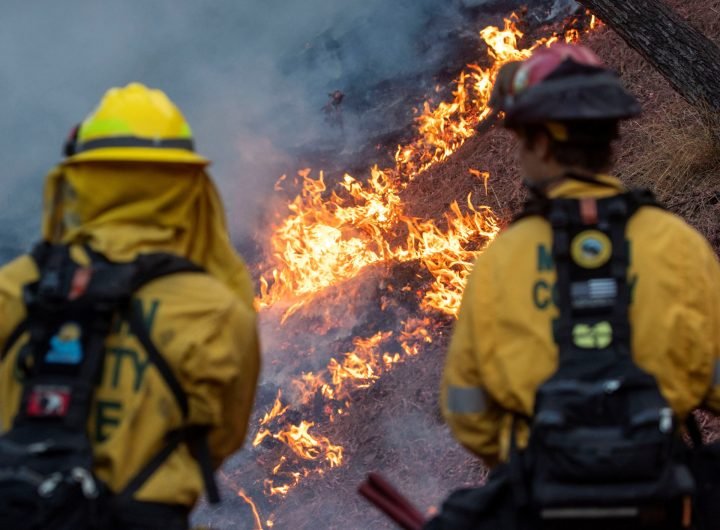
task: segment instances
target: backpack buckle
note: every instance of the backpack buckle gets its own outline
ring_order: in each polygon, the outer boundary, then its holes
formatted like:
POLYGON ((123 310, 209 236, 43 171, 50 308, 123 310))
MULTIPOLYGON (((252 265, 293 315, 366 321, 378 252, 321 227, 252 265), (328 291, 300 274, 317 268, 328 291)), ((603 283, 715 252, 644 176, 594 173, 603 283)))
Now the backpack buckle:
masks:
POLYGON ((63 476, 60 472, 56 472, 51 475, 41 483, 38 487, 37 491, 40 496, 44 498, 48 498, 52 495, 63 480, 63 476))
POLYGON ((72 479, 77 483, 79 483, 84 496, 88 499, 93 499, 98 497, 99 491, 96 481, 92 474, 86 469, 79 467, 74 467, 71 472, 72 479))

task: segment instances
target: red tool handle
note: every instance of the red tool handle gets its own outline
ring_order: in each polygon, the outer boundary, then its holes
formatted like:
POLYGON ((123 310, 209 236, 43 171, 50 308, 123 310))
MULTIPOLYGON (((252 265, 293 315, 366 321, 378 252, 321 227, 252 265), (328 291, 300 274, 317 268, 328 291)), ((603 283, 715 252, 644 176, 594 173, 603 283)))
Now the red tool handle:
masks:
POLYGON ((421 512, 411 504, 408 500, 383 478, 378 473, 371 473, 368 478, 360 487, 358 492, 394 521, 402 528, 406 530, 421 530, 425 523, 425 518, 421 512))

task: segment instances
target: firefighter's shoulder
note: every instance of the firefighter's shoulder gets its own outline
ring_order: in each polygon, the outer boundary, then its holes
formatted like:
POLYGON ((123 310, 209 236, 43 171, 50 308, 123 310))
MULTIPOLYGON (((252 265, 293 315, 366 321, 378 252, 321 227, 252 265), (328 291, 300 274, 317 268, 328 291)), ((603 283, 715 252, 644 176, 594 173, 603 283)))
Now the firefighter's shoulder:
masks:
POLYGON ((38 270, 32 257, 28 254, 24 254, 12 260, 0 268, 0 295, 20 299, 22 295, 23 286, 37 280, 39 276, 38 270))
POLYGON ((552 245, 552 232, 549 224, 541 216, 529 216, 514 222, 502 230, 486 250, 479 255, 476 263, 477 267, 501 272, 505 278, 507 274, 528 274, 535 270, 538 257, 549 253, 552 245))
POLYGON ((627 235, 632 244, 637 250, 682 260, 691 263, 701 256, 713 256, 714 252, 706 238, 694 227, 678 215, 664 209, 648 207, 640 209, 628 224, 627 235))
POLYGON ((138 298, 149 301, 156 300, 175 315, 196 318, 214 319, 230 313, 244 317, 251 317, 252 313, 241 300, 238 295, 221 281, 208 273, 202 272, 184 272, 156 279, 139 290, 137 294, 138 298))

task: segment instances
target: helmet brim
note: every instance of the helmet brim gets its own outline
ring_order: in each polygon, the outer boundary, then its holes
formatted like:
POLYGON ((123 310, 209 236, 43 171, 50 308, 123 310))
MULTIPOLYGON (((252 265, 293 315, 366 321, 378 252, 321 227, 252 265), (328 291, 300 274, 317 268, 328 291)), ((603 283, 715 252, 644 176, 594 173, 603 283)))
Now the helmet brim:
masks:
POLYGON ((100 148, 84 151, 67 158, 64 162, 66 164, 97 161, 108 161, 149 162, 168 163, 191 164, 206 166, 212 163, 208 159, 188 150, 168 148, 163 149, 143 147, 110 147, 106 148, 100 148))
POLYGON ((539 124, 547 122, 584 121, 600 120, 604 121, 629 119, 641 115, 641 107, 637 99, 627 91, 615 75, 607 73, 591 76, 577 76, 548 80, 527 90, 516 97, 505 113, 505 126, 511 128, 524 125, 539 124))

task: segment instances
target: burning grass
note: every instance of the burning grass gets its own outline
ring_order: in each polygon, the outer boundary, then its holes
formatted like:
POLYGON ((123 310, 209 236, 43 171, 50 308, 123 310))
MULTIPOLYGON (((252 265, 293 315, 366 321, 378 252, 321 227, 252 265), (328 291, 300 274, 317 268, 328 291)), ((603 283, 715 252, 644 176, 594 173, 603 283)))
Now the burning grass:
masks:
MULTIPOLYGON (((372 169, 368 180, 346 176, 331 190, 320 176, 305 170, 297 176, 301 190, 272 233, 268 260, 263 266, 261 304, 269 375, 260 392, 254 448, 241 454, 227 467, 225 487, 244 492, 232 507, 245 519, 218 528, 357 528, 390 528, 355 495, 355 488, 369 469, 382 471, 421 506, 436 506, 449 490, 483 480, 483 467, 452 442, 437 410, 437 386, 452 319, 473 258, 520 206, 524 194, 516 174, 512 141, 508 133, 498 129, 479 139, 471 131, 483 115, 493 77, 501 61, 522 57, 534 44, 513 26, 484 32, 497 57, 482 66, 472 66, 458 81, 449 102, 425 107, 418 119, 418 137, 395 150, 395 167, 372 169), (500 58, 498 50, 509 45, 511 53, 500 58)), ((713 122, 694 112, 635 54, 606 29, 590 38, 590 45, 618 69, 650 110, 641 120, 630 124, 618 152, 620 174, 630 183, 652 184, 659 195, 708 234, 717 227, 718 150, 701 127, 713 122)), ((227 515, 211 518, 227 522, 227 515)))
MULTIPOLYGON (((459 309, 461 294, 476 255, 492 241, 500 227, 492 208, 475 204, 470 191, 463 209, 456 200, 449 202, 440 222, 406 215, 402 192, 422 174, 442 164, 473 135, 476 125, 490 114, 487 105, 494 80, 502 63, 529 57, 533 50, 560 40, 573 41, 579 38, 578 28, 518 45, 523 35, 514 16, 505 20, 503 27, 488 26, 479 33, 488 48, 488 66, 470 65, 459 76, 451 100, 433 106, 427 102, 416 121, 416 138, 396 150, 394 168, 373 167, 365 182, 346 174, 332 191, 326 185, 322 171, 315 179, 307 169, 299 172, 301 192, 290 202, 286 216, 274 227, 270 238, 272 253, 262 281, 258 307, 267 310, 279 305, 285 308, 278 323, 291 333, 298 331, 286 325, 291 317, 324 296, 324 292, 357 278, 363 270, 382 264, 390 270, 395 264, 412 263, 415 270, 427 271, 432 281, 424 281, 419 273, 405 283, 394 278, 384 286, 379 310, 385 312, 386 300, 398 297, 395 293, 412 292, 416 297, 415 312, 421 314, 373 329, 367 329, 352 338, 352 347, 338 357, 332 356, 324 370, 299 373, 292 382, 299 399, 294 402, 295 409, 319 401, 323 424, 331 423, 350 407, 351 394, 371 387, 395 366, 433 343, 432 334, 439 314, 454 316, 459 309)), ((265 416, 252 444, 257 448, 270 439, 284 443, 296 457, 337 467, 343 463, 343 447, 324 436, 308 432, 316 421, 287 419, 279 396, 268 414, 275 417, 269 427, 265 416)), ((315 466, 311 469, 287 464, 289 454, 281 454, 264 489, 266 495, 285 495, 305 477, 322 472, 327 468, 315 466)), ((482 180, 486 195, 488 174, 474 169, 470 174, 482 180)), ((596 23, 588 18, 591 28, 596 23)))

